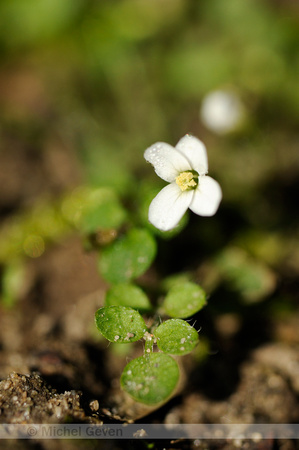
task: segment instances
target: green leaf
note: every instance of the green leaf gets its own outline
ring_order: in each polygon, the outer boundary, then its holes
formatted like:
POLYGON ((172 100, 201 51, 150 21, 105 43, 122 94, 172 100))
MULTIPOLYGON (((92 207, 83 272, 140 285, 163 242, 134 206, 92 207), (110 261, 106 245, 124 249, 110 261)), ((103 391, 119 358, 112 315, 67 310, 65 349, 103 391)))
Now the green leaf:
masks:
POLYGON ((245 302, 250 303, 258 302, 262 300, 272 293, 276 285, 276 279, 274 273, 262 262, 250 256, 244 251, 237 247, 229 247, 218 256, 216 263, 221 272, 221 273, 228 282, 231 288, 239 292, 245 302))
POLYGON ((151 309, 151 304, 148 298, 144 292, 138 287, 132 284, 123 283, 115 285, 109 289, 106 295, 105 304, 106 306, 115 305, 124 306, 128 306, 135 309, 143 311, 147 311, 151 309))
POLYGON ((99 261, 99 268, 102 275, 109 283, 122 283, 138 277, 144 273, 151 264, 156 254, 156 243, 150 232, 144 229, 131 229, 127 235, 113 242, 110 246, 103 249, 99 261))
POLYGON ((122 306, 106 306, 108 307, 103 307, 96 311, 95 316, 95 320, 97 328, 105 338, 112 342, 123 343, 128 343, 137 341, 142 338, 147 329, 146 325, 143 319, 137 311, 131 308, 122 306))
POLYGON ((186 283, 190 281, 190 276, 188 273, 180 272, 182 273, 177 273, 169 276, 163 279, 162 284, 162 288, 164 291, 168 291, 174 287, 181 284, 186 283))
POLYGON ((126 218, 126 212, 120 203, 119 200, 114 191, 108 188, 101 188, 90 191, 84 200, 84 204, 82 208, 79 222, 79 226, 82 231, 86 233, 91 233, 101 229, 101 230, 118 228, 122 225, 126 218))
POLYGON ((135 359, 128 363, 124 369, 121 378, 121 387, 137 401, 150 405, 154 405, 166 401, 174 391, 179 379, 179 369, 175 360, 168 355, 158 352, 160 353, 150 353, 135 359))
POLYGON ((25 265, 22 260, 12 260, 8 265, 4 267, 2 277, 2 297, 1 299, 5 307, 11 307, 15 304, 23 290, 26 285, 26 274, 25 265))
POLYGON ((154 334, 157 339, 157 344, 160 350, 164 351, 163 352, 175 355, 183 355, 191 352, 199 342, 198 334, 196 330, 186 322, 180 319, 170 319, 161 324, 154 332, 154 334))
POLYGON ((205 306, 206 302, 206 295, 204 291, 201 287, 194 283, 190 282, 185 282, 180 284, 175 284, 169 291, 166 297, 162 306, 164 310, 169 316, 177 318, 185 318, 189 317, 194 314, 200 310, 205 306))

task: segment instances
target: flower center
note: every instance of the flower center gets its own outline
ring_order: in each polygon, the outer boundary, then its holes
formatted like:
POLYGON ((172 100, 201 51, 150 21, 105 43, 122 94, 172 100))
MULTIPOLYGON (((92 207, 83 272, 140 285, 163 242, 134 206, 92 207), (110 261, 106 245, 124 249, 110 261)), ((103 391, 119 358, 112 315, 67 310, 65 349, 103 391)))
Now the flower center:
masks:
POLYGON ((175 178, 175 180, 177 184, 183 192, 184 191, 194 189, 197 187, 198 183, 198 174, 196 171, 192 170, 193 171, 185 171, 180 173, 180 175, 175 178))

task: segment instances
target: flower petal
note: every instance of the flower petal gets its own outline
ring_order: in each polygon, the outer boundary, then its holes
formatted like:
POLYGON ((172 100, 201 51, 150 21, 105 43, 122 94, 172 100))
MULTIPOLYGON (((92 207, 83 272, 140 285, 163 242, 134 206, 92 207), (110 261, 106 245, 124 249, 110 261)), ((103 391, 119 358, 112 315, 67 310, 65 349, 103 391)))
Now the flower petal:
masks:
POLYGON ((197 138, 193 136, 187 134, 179 141, 175 148, 178 150, 187 158, 191 165, 193 170, 195 170, 200 174, 204 174, 208 172, 208 161, 206 149, 205 145, 197 138))
POLYGON ((177 225, 189 206, 192 200, 194 192, 193 190, 182 192, 178 185, 175 183, 171 183, 162 189, 150 204, 149 211, 149 221, 157 228, 163 231, 167 231, 173 229, 177 225))
POLYGON ((199 179, 199 183, 197 188, 196 188, 194 196, 191 203, 189 207, 195 213, 202 216, 211 216, 215 214, 219 206, 220 202, 222 198, 222 193, 221 188, 217 181, 212 178, 208 176, 204 176, 199 179))
POLYGON ((154 166, 155 171, 159 177, 168 182, 173 182, 179 173, 187 170, 192 170, 189 162, 185 156, 170 145, 162 142, 158 142, 147 149, 144 154, 144 158, 150 163, 154 166))

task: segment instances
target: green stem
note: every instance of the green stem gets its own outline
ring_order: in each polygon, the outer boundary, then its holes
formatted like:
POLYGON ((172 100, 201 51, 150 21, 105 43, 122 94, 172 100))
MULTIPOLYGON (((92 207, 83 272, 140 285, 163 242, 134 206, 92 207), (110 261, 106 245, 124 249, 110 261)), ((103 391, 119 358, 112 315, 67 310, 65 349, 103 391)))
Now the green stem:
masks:
POLYGON ((147 333, 145 337, 145 354, 149 354, 149 353, 153 352, 153 348, 154 340, 153 336, 149 333, 147 333))

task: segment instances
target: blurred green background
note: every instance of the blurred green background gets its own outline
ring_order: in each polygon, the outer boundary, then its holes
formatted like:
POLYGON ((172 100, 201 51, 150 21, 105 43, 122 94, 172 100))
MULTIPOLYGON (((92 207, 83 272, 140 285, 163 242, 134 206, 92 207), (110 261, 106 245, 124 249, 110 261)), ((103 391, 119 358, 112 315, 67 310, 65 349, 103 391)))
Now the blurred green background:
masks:
MULTIPOLYGON (((1 207, 2 218, 6 219, 20 207, 35 208, 40 185, 37 180, 50 170, 57 175, 51 186, 51 193, 60 194, 81 183, 115 187, 119 193, 131 192, 142 185, 143 180, 163 186, 143 158, 144 149, 157 141, 164 141, 174 145, 186 133, 194 134, 206 144, 209 157, 210 174, 221 183, 224 196, 219 213, 210 221, 192 218, 190 231, 194 239, 206 246, 210 256, 216 254, 213 264, 246 301, 255 301, 272 294, 280 280, 285 280, 283 294, 294 307, 298 299, 296 279, 299 273, 299 254, 298 245, 299 223, 298 205, 299 179, 298 117, 299 113, 299 4, 290 0, 3 0, 0 4, 0 116, 0 156, 3 162, 0 174, 3 181, 1 207), (213 91, 228 92, 228 109, 213 105, 223 119, 234 115, 234 102, 237 102, 236 122, 230 127, 218 128, 206 119, 203 106, 213 91), (14 193, 17 189, 13 182, 15 166, 29 156, 33 160, 47 154, 44 172, 26 172, 26 180, 21 179, 23 197, 14 193), (69 169, 69 154, 76 154, 76 163, 69 169), (28 177, 35 180, 35 189, 27 187, 28 177), (7 166, 8 154, 13 160, 7 166)), ((55 210, 46 210, 24 219, 28 229, 42 216, 48 224, 54 222, 58 236, 65 227, 55 216, 55 210)), ((0 229, 0 253, 2 261, 13 253, 4 248, 8 241, 6 229, 0 229)), ((207 289, 212 290, 215 283, 214 268, 202 267, 207 289)))

